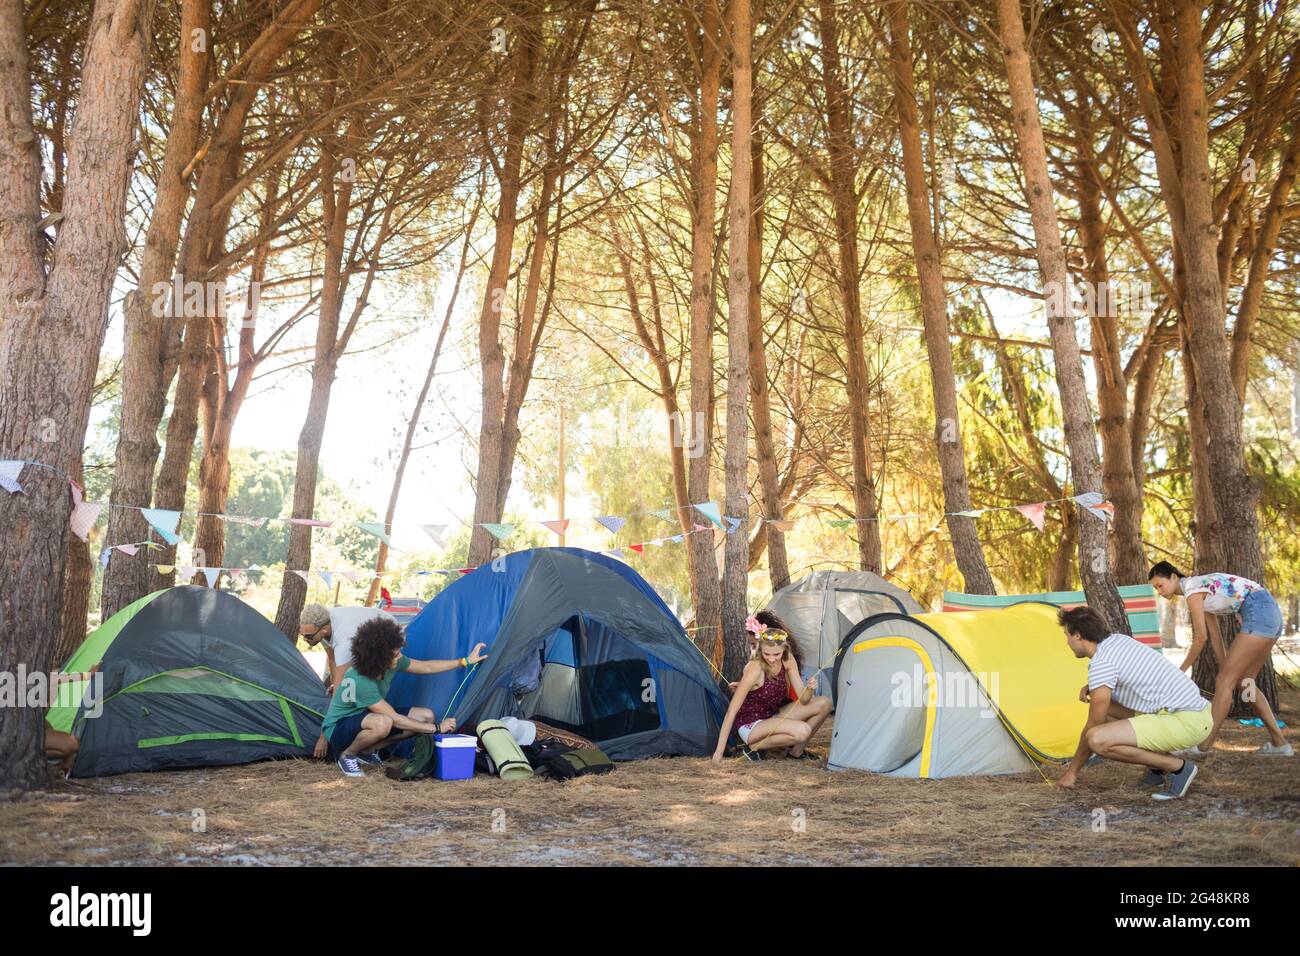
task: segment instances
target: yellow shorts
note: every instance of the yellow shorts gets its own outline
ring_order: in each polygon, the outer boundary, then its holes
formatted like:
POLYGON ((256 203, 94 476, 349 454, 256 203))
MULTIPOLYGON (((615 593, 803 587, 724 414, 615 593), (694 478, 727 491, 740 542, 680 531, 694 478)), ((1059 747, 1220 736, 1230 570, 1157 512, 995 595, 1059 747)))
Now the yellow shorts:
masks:
POLYGON ((1153 714, 1141 714, 1129 719, 1135 733, 1138 747, 1145 750, 1163 753, 1169 753, 1197 744, 1209 734, 1212 724, 1211 708, 1208 704, 1200 711, 1187 710, 1174 712, 1163 710, 1153 714))

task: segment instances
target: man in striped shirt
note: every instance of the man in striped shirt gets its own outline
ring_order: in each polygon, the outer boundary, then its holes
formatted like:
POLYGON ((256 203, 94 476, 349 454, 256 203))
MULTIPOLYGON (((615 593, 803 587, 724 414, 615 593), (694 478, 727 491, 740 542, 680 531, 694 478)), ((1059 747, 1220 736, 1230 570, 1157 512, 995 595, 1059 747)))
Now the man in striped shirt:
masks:
POLYGON ((1152 796, 1159 801, 1183 797, 1197 772, 1195 763, 1171 754, 1203 740, 1212 723, 1210 706, 1192 680, 1158 652, 1123 634, 1110 632, 1100 614, 1086 605, 1057 613, 1069 647, 1076 657, 1089 658, 1088 683, 1081 691, 1080 700, 1089 704, 1089 713, 1074 759, 1056 785, 1065 788, 1073 787, 1077 774, 1093 754, 1114 761, 1143 765, 1149 769, 1143 783, 1163 787, 1152 796))

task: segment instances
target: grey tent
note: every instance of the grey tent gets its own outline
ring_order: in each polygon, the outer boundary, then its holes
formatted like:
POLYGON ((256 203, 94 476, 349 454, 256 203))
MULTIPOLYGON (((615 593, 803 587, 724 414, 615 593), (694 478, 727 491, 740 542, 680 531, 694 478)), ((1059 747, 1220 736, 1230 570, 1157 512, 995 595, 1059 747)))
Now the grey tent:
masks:
POLYGON ((594 740, 613 760, 664 755, 707 755, 713 751, 727 703, 706 661, 652 587, 628 565, 601 554, 570 548, 541 548, 514 553, 471 572, 439 593, 407 627, 407 656, 417 659, 456 659, 480 642, 487 644, 488 659, 470 676, 456 671, 433 675, 397 674, 387 699, 395 707, 420 705, 440 714, 451 712, 462 726, 506 716, 536 719, 594 740))
POLYGON ((925 610, 908 592, 871 572, 817 570, 779 590, 765 607, 781 617, 790 627, 804 659, 804 679, 816 672, 819 676, 818 695, 832 696, 830 676, 840 644, 852 628, 870 616, 883 613, 919 614, 925 610))
POLYGON ((81 702, 72 725, 81 742, 72 776, 83 777, 150 770, 243 763, 273 757, 311 755, 328 701, 323 685, 292 642, 261 614, 231 594, 202 587, 182 586, 155 593, 147 603, 138 601, 102 652, 103 687, 98 702, 92 690, 81 702))

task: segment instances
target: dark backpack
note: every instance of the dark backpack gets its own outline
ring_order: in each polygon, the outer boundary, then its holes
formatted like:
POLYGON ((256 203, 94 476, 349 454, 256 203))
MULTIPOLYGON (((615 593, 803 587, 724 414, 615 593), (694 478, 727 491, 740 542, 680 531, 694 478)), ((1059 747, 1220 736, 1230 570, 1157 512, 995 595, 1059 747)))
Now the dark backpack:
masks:
POLYGON ((596 748, 566 749, 559 752, 549 753, 542 758, 539 774, 553 780, 565 780, 590 774, 601 774, 610 772, 615 769, 614 764, 606 754, 596 748))

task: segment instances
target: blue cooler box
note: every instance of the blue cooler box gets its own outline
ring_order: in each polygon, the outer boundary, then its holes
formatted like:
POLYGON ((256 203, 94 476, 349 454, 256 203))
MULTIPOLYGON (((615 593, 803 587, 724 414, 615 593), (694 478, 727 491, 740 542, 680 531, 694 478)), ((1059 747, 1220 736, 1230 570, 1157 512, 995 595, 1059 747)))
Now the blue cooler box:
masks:
POLYGON ((453 734, 437 734, 435 738, 435 775, 437 779, 444 780, 470 779, 473 775, 477 742, 475 735, 453 734))

